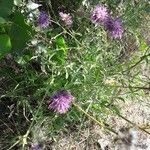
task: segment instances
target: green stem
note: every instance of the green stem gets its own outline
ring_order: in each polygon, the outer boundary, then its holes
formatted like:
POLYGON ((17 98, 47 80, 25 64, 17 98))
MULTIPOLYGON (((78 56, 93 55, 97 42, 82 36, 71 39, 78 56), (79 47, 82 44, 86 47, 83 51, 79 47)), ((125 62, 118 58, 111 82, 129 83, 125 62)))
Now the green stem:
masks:
MULTIPOLYGON (((74 36, 69 32, 61 25, 59 24, 60 23, 53 20, 50 21, 52 22, 59 26, 60 27, 64 30, 64 33, 66 33, 70 36, 82 47, 83 47, 83 44, 78 41, 75 36, 74 36)), ((85 47, 85 46, 84 45, 84 47, 85 47)))

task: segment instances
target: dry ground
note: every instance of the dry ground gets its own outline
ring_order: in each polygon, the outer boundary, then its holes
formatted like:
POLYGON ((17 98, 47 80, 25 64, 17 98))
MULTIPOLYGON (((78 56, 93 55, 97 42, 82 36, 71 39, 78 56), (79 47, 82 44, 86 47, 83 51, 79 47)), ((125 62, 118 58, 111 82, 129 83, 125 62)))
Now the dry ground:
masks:
MULTIPOLYGON (((77 133, 78 132, 73 132, 69 134, 65 135, 62 134, 60 139, 56 142, 53 144, 52 149, 55 150, 150 150, 150 135, 147 134, 142 131, 137 129, 134 125, 134 128, 131 124, 117 116, 109 116, 108 121, 119 134, 119 136, 117 136, 111 133, 106 132, 97 125, 93 125, 77 133), (120 130, 121 128, 122 132, 118 130, 120 130), (131 139, 131 143, 130 145, 130 141, 131 139), (123 127, 124 131, 122 129, 123 127), (127 130, 125 129, 128 128, 127 130), (126 137, 121 137, 124 136, 126 137)), ((127 118, 138 125, 144 128, 149 128, 146 130, 150 132, 150 105, 149 94, 145 100, 139 98, 138 100, 128 100, 130 101, 124 103, 120 103, 120 107, 122 107, 122 114, 127 118)))

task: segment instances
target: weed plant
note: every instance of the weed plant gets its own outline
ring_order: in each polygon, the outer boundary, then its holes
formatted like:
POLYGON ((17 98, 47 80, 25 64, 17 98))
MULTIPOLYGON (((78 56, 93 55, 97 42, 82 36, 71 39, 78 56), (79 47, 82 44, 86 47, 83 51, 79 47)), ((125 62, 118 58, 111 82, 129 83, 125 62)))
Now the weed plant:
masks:
MULTIPOLYGON (((137 96, 144 96, 150 90, 149 86, 150 56, 149 45, 146 41, 147 34, 143 36, 142 31, 143 28, 142 23, 148 21, 147 18, 149 14, 149 2, 145 0, 141 1, 128 0, 124 1, 114 0, 104 0, 74 1, 65 0, 60 3, 56 0, 41 1, 7 0, 0 0, 0 58, 1 56, 0 71, 0 100, 1 110, 0 127, 2 135, 0 145, 1 149, 30 149, 41 147, 47 149, 50 142, 54 141, 55 137, 62 131, 66 131, 81 124, 88 119, 94 121, 106 130, 117 134, 106 121, 108 116, 113 113, 117 115, 121 116, 121 111, 118 106, 120 101, 126 101, 130 98, 137 96), (94 24, 91 20, 91 13, 97 4, 105 7, 112 18, 118 18, 121 22, 121 36, 114 38, 109 32, 105 25, 105 21, 94 24), (72 94, 73 99, 69 109, 63 114, 48 108, 54 94, 61 90, 67 91, 72 94), (143 64, 147 66, 147 73, 144 74, 141 68, 143 64), (44 10, 43 14, 39 15, 44 10)), ((149 28, 145 25, 144 28, 149 28)))

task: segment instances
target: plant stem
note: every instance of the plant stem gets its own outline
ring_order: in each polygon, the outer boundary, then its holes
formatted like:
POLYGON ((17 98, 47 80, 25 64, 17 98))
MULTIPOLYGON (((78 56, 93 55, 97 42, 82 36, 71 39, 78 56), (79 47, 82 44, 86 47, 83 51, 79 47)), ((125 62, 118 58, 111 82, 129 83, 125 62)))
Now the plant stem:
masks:
POLYGON ((126 121, 131 124, 137 127, 137 128, 150 135, 150 132, 149 132, 143 128, 134 123, 126 118, 120 114, 117 114, 118 116, 126 121))
POLYGON ((125 86, 113 85, 115 86, 111 85, 107 85, 113 87, 123 88, 136 89, 146 90, 150 90, 150 87, 146 87, 134 86, 125 86))
MULTIPOLYGON (((37 110, 35 115, 34 116, 32 121, 26 133, 23 137, 24 140, 26 140, 27 139, 29 134, 31 130, 37 116, 41 107, 44 100, 46 96, 48 91, 46 91, 44 96, 43 97, 43 98, 40 103, 37 110), (25 138, 26 138, 26 139, 25 139, 25 138)), ((23 150, 25 145, 23 142, 23 150)))
POLYGON ((61 25, 60 26, 59 22, 57 22, 51 19, 51 22, 55 23, 57 25, 63 29, 64 31, 64 33, 66 33, 71 37, 82 47, 84 46, 85 47, 84 45, 77 40, 75 36, 74 36, 61 25))
POLYGON ((20 139, 16 141, 8 150, 10 150, 20 142, 20 139))
POLYGON ((126 70, 123 71, 123 73, 132 69, 138 65, 140 63, 146 58, 150 56, 150 54, 149 54, 142 56, 138 62, 137 62, 132 66, 126 70))
POLYGON ((95 122, 100 126, 105 128, 115 134, 118 135, 118 133, 114 130, 112 128, 105 126, 109 124, 102 122, 101 122, 97 120, 92 116, 85 111, 78 105, 73 102, 73 105, 79 110, 83 113, 89 118, 95 122))
MULTIPOLYGON (((143 128, 139 126, 135 123, 126 118, 120 114, 116 113, 114 114, 116 114, 121 118, 129 123, 133 125, 142 131, 150 135, 150 132, 149 132, 143 128)), ((107 108, 112 111, 113 110, 109 107, 105 107, 107 108)))

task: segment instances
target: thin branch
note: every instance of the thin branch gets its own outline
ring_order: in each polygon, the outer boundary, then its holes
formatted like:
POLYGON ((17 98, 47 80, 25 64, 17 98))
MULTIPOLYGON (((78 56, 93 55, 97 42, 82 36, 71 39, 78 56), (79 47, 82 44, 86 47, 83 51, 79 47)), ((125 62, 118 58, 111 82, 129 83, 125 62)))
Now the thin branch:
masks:
POLYGON ((8 150, 10 150, 14 147, 19 143, 21 139, 17 140, 8 150))
POLYGON ((34 116, 32 121, 25 135, 21 136, 23 137, 21 138, 12 145, 8 150, 12 149, 13 147, 22 141, 23 142, 22 149, 24 149, 26 143, 23 141, 26 141, 30 132, 31 132, 32 127, 35 121, 41 107, 44 100, 46 96, 48 91, 46 91, 44 96, 43 97, 43 98, 40 103, 37 110, 35 115, 34 116))
POLYGON ((118 116, 129 123, 133 125, 142 131, 150 135, 150 132, 149 132, 143 128, 134 123, 120 114, 117 114, 118 116))
MULTIPOLYGON (((117 113, 114 114, 116 114, 121 118, 127 122, 133 125, 142 131, 150 135, 150 132, 149 132, 143 128, 139 126, 135 123, 126 118, 122 115, 117 113)), ((112 109, 111 108, 106 106, 106 108, 107 108, 112 111, 112 109)))
POLYGON ((115 86, 108 85, 108 86, 122 88, 135 89, 148 90, 150 90, 150 87, 146 87, 142 86, 144 87, 136 86, 125 86, 113 85, 115 86))
POLYGON ((138 62, 137 62, 132 66, 126 70, 123 71, 123 73, 132 69, 142 62, 144 59, 150 56, 150 54, 148 54, 143 56, 142 56, 138 62))
POLYGON ((25 135, 27 138, 29 134, 33 125, 38 114, 44 100, 47 94, 47 90, 45 94, 43 97, 43 98, 40 103, 35 115, 34 116, 32 121, 29 127, 29 128, 26 133, 25 135))
POLYGON ((97 120, 92 116, 85 111, 78 105, 73 102, 73 105, 79 110, 83 113, 89 118, 95 122, 100 126, 105 128, 111 132, 117 135, 119 134, 114 130, 112 128, 108 127, 109 125, 107 123, 103 122, 101 122, 97 120))

